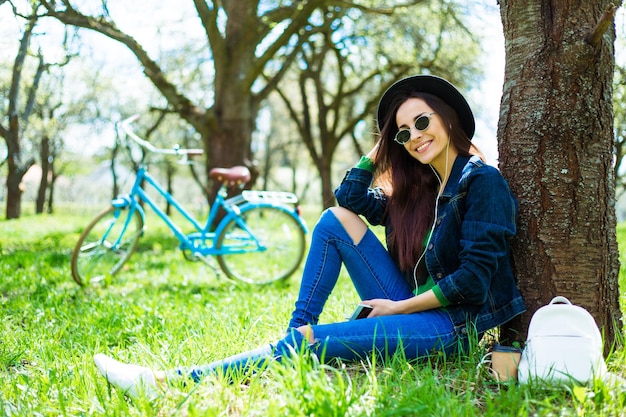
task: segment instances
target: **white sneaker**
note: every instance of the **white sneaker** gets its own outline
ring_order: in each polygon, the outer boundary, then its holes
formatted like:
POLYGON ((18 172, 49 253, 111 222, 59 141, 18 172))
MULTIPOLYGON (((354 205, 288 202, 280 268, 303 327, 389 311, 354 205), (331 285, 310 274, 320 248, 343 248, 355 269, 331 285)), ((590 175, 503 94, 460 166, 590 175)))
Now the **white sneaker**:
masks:
POLYGON ((94 359, 96 366, 109 383, 133 399, 139 398, 142 394, 151 400, 157 398, 159 394, 158 387, 153 371, 149 368, 131 364, 125 364, 103 354, 95 354, 94 359))

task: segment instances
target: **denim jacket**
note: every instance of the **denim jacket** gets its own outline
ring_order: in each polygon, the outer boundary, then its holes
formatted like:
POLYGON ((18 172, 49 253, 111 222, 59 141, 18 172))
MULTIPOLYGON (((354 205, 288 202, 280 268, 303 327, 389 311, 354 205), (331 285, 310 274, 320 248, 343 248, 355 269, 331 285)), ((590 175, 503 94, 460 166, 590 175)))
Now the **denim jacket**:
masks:
MULTIPOLYGON (((450 176, 440 199, 435 225, 425 256, 427 270, 449 304, 446 309, 458 333, 465 336, 468 332, 467 325, 471 325, 478 334, 502 324, 525 311, 525 305, 517 288, 511 265, 509 240, 516 234, 517 202, 504 179, 496 168, 487 165, 477 157, 458 156, 454 162, 450 176)), ((335 193, 339 205, 365 217, 373 226, 383 223, 387 197, 380 188, 371 188, 373 173, 354 167, 347 174, 335 193)))

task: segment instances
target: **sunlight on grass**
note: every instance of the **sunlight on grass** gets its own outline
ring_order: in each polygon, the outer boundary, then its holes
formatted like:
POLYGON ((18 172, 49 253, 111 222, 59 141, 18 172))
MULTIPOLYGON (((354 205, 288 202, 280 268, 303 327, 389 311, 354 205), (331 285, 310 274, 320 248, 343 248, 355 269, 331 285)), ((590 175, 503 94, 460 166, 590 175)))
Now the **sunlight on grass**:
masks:
MULTIPOLYGON (((373 359, 362 363, 340 363, 328 367, 305 355, 293 359, 287 367, 272 363, 267 371, 229 383, 225 378, 212 377, 198 384, 172 384, 156 402, 141 400, 132 402, 106 384, 93 365, 93 353, 104 352, 123 360, 162 369, 204 363, 276 340, 283 334, 298 290, 298 272, 286 285, 249 288, 234 285, 203 264, 185 261, 169 232, 154 225, 141 240, 139 248, 123 271, 102 284, 81 288, 71 279, 69 263, 73 246, 92 213, 83 215, 78 209, 51 216, 25 216, 17 221, 0 221, 0 316, 3 320, 0 341, 0 415, 13 416, 50 415, 73 415, 298 416, 383 416, 622 415, 626 400, 625 393, 610 392, 603 384, 571 389, 548 389, 495 383, 476 368, 485 349, 479 346, 469 356, 445 359, 439 355, 411 364, 396 356, 382 363, 373 359)), ((346 275, 341 276, 337 290, 332 295, 321 321, 344 320, 359 300, 346 275)), ((622 350, 613 353, 610 366, 623 374, 626 369, 626 357, 622 350)), ((619 225, 618 240, 626 246, 626 225, 619 225)), ((626 274, 620 271, 620 286, 626 288, 626 274)), ((626 304, 625 292, 620 293, 622 309, 626 304)), ((311 227, 317 213, 308 220, 311 227)))

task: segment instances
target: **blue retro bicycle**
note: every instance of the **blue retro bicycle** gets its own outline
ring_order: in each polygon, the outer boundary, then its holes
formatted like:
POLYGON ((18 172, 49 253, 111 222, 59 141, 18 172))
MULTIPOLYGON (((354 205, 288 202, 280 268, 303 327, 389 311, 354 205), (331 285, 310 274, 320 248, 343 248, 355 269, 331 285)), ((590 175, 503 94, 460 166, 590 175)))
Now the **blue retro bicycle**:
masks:
MULTIPOLYGON (((250 179, 250 172, 246 167, 214 168, 209 173, 210 178, 222 184, 211 206, 207 219, 203 224, 197 220, 147 171, 147 166, 138 167, 134 183, 129 193, 113 199, 110 206, 94 218, 81 234, 72 254, 71 265, 73 279, 80 285, 101 281, 118 273, 136 249, 145 227, 146 218, 143 206, 149 206, 172 232, 179 242, 179 247, 187 260, 206 262, 219 276, 219 271, 212 263, 210 257, 216 258, 220 268, 229 279, 248 284, 265 284, 285 280, 296 271, 304 256, 307 228, 301 216, 297 198, 293 193, 276 191, 259 191, 245 190, 233 197, 227 198, 228 187, 236 186, 243 187, 250 179), (192 233, 183 233, 181 227, 156 204, 146 191, 148 186, 171 205, 191 227, 192 233), (221 208, 225 214, 213 228, 221 208)), ((202 149, 157 148, 134 133, 130 125, 140 117, 136 114, 120 123, 124 134, 121 140, 131 139, 149 152, 177 156, 186 161, 189 157, 202 154, 202 149)))

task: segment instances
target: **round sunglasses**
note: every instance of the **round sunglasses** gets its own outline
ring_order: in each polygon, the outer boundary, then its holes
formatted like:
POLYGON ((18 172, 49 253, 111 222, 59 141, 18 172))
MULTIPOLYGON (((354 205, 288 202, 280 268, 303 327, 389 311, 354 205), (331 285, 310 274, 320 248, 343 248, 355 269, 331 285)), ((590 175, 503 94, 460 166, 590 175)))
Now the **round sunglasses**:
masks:
MULTIPOLYGON (((427 114, 421 115, 415 119, 414 126, 419 131, 425 131, 429 127, 430 123, 430 117, 435 114, 434 112, 427 114)), ((411 138, 411 129, 402 129, 397 132, 394 138, 394 141, 401 145, 406 144, 411 138)))

